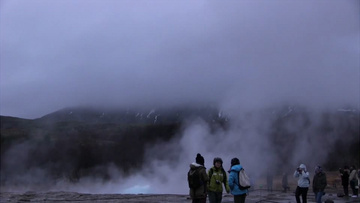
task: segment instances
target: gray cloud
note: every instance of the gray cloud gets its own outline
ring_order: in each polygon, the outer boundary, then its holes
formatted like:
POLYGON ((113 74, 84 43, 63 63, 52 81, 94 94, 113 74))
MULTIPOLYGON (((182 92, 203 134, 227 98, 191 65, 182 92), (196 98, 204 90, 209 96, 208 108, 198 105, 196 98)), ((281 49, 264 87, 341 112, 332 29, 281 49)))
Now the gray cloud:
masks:
POLYGON ((174 105, 191 102, 217 102, 226 105, 240 104, 244 106, 261 106, 275 102, 298 102, 310 105, 359 105, 359 10, 359 1, 242 1, 232 2, 200 1, 195 2, 173 1, 79 1, 75 2, 61 1, 3 1, 0 10, 1 63, 0 88, 1 115, 35 118, 67 106, 88 105, 118 106, 141 105, 174 105))

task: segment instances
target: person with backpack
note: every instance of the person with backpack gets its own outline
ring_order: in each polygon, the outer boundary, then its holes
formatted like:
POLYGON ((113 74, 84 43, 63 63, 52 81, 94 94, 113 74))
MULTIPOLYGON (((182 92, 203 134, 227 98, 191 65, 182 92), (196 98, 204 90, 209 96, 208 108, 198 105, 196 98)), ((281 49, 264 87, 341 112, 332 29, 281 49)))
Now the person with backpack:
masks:
POLYGON ((322 196, 326 193, 324 192, 326 185, 327 187, 327 182, 326 175, 323 171, 323 170, 321 166, 317 166, 315 169, 315 174, 313 178, 313 191, 315 195, 315 198, 317 203, 321 203, 322 201, 321 202, 322 196))
POLYGON ((244 168, 240 165, 240 163, 239 159, 235 157, 231 161, 231 166, 229 174, 229 185, 231 192, 234 196, 234 202, 237 203, 245 203, 245 199, 248 192, 248 189, 240 189, 239 176, 240 171, 244 168))
POLYGON ((206 172, 206 167, 205 169, 204 162, 205 162, 203 157, 199 152, 196 157, 196 162, 191 164, 190 165, 190 169, 188 173, 188 182, 190 190, 189 193, 192 200, 192 203, 204 203, 206 202, 207 194, 207 186, 209 177, 208 176, 206 172))
POLYGON ((300 165, 295 171, 293 176, 296 178, 298 178, 298 182, 297 187, 295 193, 296 202, 299 203, 300 203, 300 194, 302 198, 302 202, 305 203, 307 202, 307 195, 308 189, 310 185, 309 172, 307 172, 306 167, 304 164, 300 164, 300 165))
POLYGON ((230 188, 228 182, 226 173, 222 166, 223 162, 221 158, 217 157, 213 159, 213 167, 209 169, 208 173, 209 177, 208 192, 209 202, 212 203, 220 203, 222 202, 223 184, 227 193, 231 192, 230 191, 230 188))

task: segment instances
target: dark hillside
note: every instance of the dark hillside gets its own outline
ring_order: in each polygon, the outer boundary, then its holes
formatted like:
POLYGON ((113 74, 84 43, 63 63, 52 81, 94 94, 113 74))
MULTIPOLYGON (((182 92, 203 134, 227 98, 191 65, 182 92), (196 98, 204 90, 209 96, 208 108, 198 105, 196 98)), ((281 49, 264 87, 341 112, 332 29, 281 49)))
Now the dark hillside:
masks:
POLYGON ((47 115, 39 119, 29 120, 7 117, 1 117, 1 183, 5 184, 18 174, 25 174, 30 168, 40 168, 45 169, 45 175, 54 180, 65 177, 71 181, 76 181, 80 178, 90 175, 106 179, 108 175, 106 169, 106 165, 113 164, 124 173, 141 169, 145 153, 146 146, 151 146, 159 142, 166 142, 172 139, 176 139, 177 135, 181 130, 182 122, 189 118, 200 117, 209 122, 219 126, 224 119, 219 117, 217 113, 214 113, 214 109, 186 109, 182 111, 177 109, 170 112, 152 110, 145 112, 138 112, 126 110, 122 111, 107 112, 98 110, 82 108, 68 108, 47 115))
MULTIPOLYGON (((231 122, 231 118, 222 117, 217 109, 178 109, 170 111, 161 110, 139 111, 127 111, 107 112, 95 110, 77 109, 65 109, 45 116, 39 119, 31 120, 1 116, 1 185, 20 184, 26 180, 15 178, 22 174, 26 174, 30 170, 40 170, 44 179, 37 182, 52 180, 66 179, 75 183, 83 177, 90 176, 106 180, 110 177, 107 165, 113 165, 125 174, 136 171, 140 171, 143 167, 146 150, 148 146, 153 146, 157 143, 165 143, 179 139, 182 133, 185 121, 191 118, 202 118, 215 133, 219 127, 226 132, 231 122)), ((277 166, 288 165, 296 144, 294 140, 306 131, 314 134, 310 141, 318 143, 319 150, 326 146, 329 153, 328 160, 325 161, 328 169, 335 170, 344 163, 358 163, 360 159, 359 146, 359 114, 355 112, 344 112, 340 111, 326 112, 316 116, 317 119, 310 119, 315 114, 300 108, 289 113, 276 115, 272 113, 266 113, 260 117, 270 123, 270 135, 271 145, 277 146, 275 153, 280 162, 273 165, 277 166), (336 138, 335 145, 327 142, 336 138)), ((166 157, 167 151, 162 152, 166 157)))

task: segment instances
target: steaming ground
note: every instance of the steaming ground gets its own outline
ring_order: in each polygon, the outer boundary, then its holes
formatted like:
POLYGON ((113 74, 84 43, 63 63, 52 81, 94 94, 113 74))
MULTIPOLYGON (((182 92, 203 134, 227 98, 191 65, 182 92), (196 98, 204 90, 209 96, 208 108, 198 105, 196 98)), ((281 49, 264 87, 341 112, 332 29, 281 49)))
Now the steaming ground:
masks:
MULTIPOLYGON (((0 202, 70 202, 138 202, 143 202, 150 203, 161 202, 165 203, 170 202, 186 203, 191 202, 188 194, 146 194, 140 193, 136 194, 120 193, 108 194, 110 193, 98 194, 101 190, 100 189, 91 193, 83 192, 84 193, 76 192, 55 191, 43 192, 28 191, 26 192, 10 192, 2 191, 0 194, 0 202)), ((274 176, 273 191, 268 191, 266 188, 265 179, 259 180, 258 184, 253 185, 249 192, 246 201, 247 203, 263 202, 284 203, 295 202, 294 192, 293 192, 296 186, 296 179, 289 177, 289 181, 290 191, 284 193, 281 188, 281 176, 274 176)), ((360 197, 356 198, 348 197, 337 197, 337 194, 342 192, 341 182, 336 172, 327 172, 328 184, 325 190, 326 194, 323 197, 323 201, 327 200, 331 200, 336 203, 345 202, 360 202, 360 197)), ((230 194, 223 194, 223 202, 233 202, 233 196, 230 194)), ((314 202, 314 195, 309 189, 308 196, 308 202, 314 202)))
MULTIPOLYGON (((359 125, 358 113, 351 114, 334 111, 327 113, 291 107, 282 110, 267 110, 248 112, 232 111, 233 115, 229 114, 229 122, 225 128, 213 128, 207 123, 200 119, 191 120, 185 124, 179 136, 167 142, 157 144, 146 149, 144 162, 141 168, 134 168, 129 175, 125 175, 114 165, 99 166, 99 170, 106 170, 110 177, 106 180, 93 176, 82 177, 75 183, 68 181, 66 177, 61 177, 55 180, 50 179, 47 169, 38 167, 31 168, 8 179, 1 186, 1 191, 16 192, 23 193, 29 191, 45 192, 52 191, 59 191, 98 194, 188 194, 186 174, 189 169, 189 164, 195 161, 195 154, 200 153, 205 157, 205 166, 209 169, 212 165, 213 157, 221 157, 224 162, 223 166, 226 170, 230 168, 230 159, 237 156, 241 163, 248 172, 254 183, 258 183, 268 171, 276 175, 280 175, 285 172, 289 174, 301 163, 305 163, 312 175, 316 165, 323 165, 330 157, 333 162, 342 163, 334 166, 341 167, 345 164, 352 165, 342 155, 329 157, 329 153, 342 136, 349 136, 349 132, 358 135, 359 125), (282 141, 276 144, 269 138, 274 136, 282 141)), ((28 143, 16 147, 10 157, 5 156, 2 168, 11 162, 14 171, 23 166, 18 160, 26 161, 26 148, 31 147, 28 143)), ((344 140, 350 142, 354 137, 350 139, 344 140)))

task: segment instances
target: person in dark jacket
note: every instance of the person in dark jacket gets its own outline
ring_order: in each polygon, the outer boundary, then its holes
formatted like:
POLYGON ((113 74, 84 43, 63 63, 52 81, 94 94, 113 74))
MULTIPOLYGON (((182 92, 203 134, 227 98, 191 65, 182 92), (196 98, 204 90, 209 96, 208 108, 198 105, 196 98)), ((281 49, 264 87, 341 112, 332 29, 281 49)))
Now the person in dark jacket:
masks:
POLYGON ((324 192, 326 185, 327 187, 327 182, 326 175, 323 171, 322 167, 321 166, 317 166, 315 169, 315 174, 313 178, 313 191, 315 195, 315 198, 317 203, 321 203, 322 201, 321 202, 322 197, 325 193, 324 192))
POLYGON ((198 170, 198 173, 202 184, 199 187, 195 188, 190 188, 190 191, 189 191, 191 199, 192 199, 192 203, 205 203, 206 201, 207 196, 207 192, 208 176, 206 172, 206 168, 204 166, 204 159, 199 152, 196 157, 196 163, 194 163, 190 164, 190 170, 198 170))
POLYGON ((240 162, 238 158, 233 158, 231 161, 231 167, 229 177, 229 185, 231 192, 234 196, 234 202, 237 203, 245 203, 245 199, 248 192, 248 190, 247 189, 241 190, 239 186, 239 173, 242 168, 243 170, 243 168, 240 164, 240 162))
POLYGON ((349 182, 349 177, 350 173, 349 168, 348 166, 344 166, 343 170, 341 167, 339 170, 341 179, 342 187, 343 185, 344 194, 347 198, 349 195, 349 188, 348 190, 349 182))

